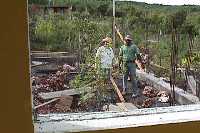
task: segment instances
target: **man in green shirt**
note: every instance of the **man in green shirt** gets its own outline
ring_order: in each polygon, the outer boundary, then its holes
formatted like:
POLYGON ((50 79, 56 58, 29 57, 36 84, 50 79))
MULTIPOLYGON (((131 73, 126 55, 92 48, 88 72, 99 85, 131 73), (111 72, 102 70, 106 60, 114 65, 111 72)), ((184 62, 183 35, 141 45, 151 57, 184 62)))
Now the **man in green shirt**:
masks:
POLYGON ((130 76, 132 85, 133 93, 132 97, 137 97, 139 93, 139 90, 137 85, 136 76, 136 60, 141 61, 141 59, 138 47, 132 42, 132 37, 131 39, 130 35, 127 35, 124 39, 124 45, 121 46, 119 54, 119 60, 120 64, 122 64, 123 78, 123 90, 122 94, 124 94, 126 93, 128 78, 129 74, 130 76))

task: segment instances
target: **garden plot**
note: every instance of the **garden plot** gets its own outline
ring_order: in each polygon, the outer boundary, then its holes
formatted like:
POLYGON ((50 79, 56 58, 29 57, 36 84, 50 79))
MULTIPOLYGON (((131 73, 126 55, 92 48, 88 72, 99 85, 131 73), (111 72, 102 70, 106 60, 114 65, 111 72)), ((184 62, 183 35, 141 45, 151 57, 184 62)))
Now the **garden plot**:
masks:
MULTIPOLYGON (((35 112, 38 114, 59 113, 72 112, 81 112, 112 111, 128 111, 136 109, 141 108, 157 107, 170 106, 170 94, 166 91, 162 91, 147 84, 147 82, 143 80, 138 80, 138 85, 140 89, 140 93, 139 97, 135 98, 131 97, 132 93, 131 89, 128 89, 127 94, 122 97, 126 100, 123 102, 120 101, 119 97, 113 87, 112 83, 109 82, 110 89, 109 87, 107 93, 103 97, 99 96, 97 92, 90 94, 89 92, 88 95, 95 95, 88 100, 84 103, 78 104, 81 99, 81 95, 86 92, 79 91, 75 89, 70 88, 69 82, 75 77, 76 73, 72 73, 76 71, 63 72, 57 68, 57 72, 42 75, 38 73, 32 77, 32 87, 34 102, 33 100, 35 112)), ((122 91, 121 76, 114 77, 115 82, 120 91, 122 91)), ((92 81, 89 85, 85 87, 85 90, 89 90, 92 89, 92 84, 96 81, 92 81)), ((129 88, 130 88, 130 81, 128 84, 129 88)))
MULTIPOLYGON (((68 65, 67 60, 62 62, 62 60, 59 62, 45 61, 41 60, 38 62, 32 62, 37 64, 32 65, 32 88, 34 111, 37 114, 59 113, 86 112, 94 112, 115 111, 119 112, 135 110, 136 109, 158 107, 166 107, 171 106, 170 84, 164 81, 160 78, 155 77, 154 75, 137 71, 139 92, 139 96, 136 98, 132 98, 131 82, 129 80, 128 84, 127 95, 121 95, 122 89, 122 75, 114 70, 112 80, 106 83, 104 90, 106 90, 106 93, 101 93, 102 84, 98 83, 96 78, 87 79, 90 81, 85 83, 77 88, 70 86, 70 82, 76 78, 79 73, 87 73, 90 69, 85 68, 85 71, 78 72, 77 65, 74 65, 70 60, 68 65), (87 99, 84 102, 84 98, 87 99)), ((198 98, 176 87, 175 90, 176 94, 175 105, 191 104, 200 102, 198 98)), ((39 57, 57 58, 65 56, 69 57, 68 53, 59 52, 51 53, 33 52, 32 57, 33 59, 39 57)), ((76 60, 73 61, 75 64, 76 60)))

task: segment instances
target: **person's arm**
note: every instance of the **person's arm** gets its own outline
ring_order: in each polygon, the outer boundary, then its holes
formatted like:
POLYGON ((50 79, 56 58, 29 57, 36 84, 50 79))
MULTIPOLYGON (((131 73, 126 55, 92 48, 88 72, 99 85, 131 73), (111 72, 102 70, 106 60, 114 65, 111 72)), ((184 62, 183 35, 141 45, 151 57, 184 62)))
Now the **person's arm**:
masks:
POLYGON ((126 43, 122 35, 119 31, 119 29, 117 29, 116 25, 115 27, 116 31, 119 36, 121 40, 124 44, 126 43))

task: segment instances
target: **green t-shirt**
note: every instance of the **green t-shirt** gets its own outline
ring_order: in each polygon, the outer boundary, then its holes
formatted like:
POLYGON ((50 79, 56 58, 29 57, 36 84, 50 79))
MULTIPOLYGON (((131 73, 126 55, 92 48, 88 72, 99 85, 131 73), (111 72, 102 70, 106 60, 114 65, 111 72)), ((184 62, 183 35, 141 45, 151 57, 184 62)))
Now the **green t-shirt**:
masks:
POLYGON ((120 49, 119 54, 120 59, 122 59, 124 61, 132 61, 136 59, 137 55, 138 53, 139 55, 139 50, 135 44, 133 44, 129 46, 126 45, 122 45, 120 49))

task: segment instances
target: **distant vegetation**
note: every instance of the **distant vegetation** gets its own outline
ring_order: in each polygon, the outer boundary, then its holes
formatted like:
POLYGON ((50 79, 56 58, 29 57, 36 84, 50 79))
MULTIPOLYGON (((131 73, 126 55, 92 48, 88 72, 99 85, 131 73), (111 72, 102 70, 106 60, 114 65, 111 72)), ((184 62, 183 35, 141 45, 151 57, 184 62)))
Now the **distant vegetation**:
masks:
MULTIPOLYGON (((133 37, 136 44, 140 47, 144 47, 149 49, 151 53, 153 62, 168 68, 170 67, 170 60, 171 40, 172 32, 174 32, 178 49, 178 55, 177 59, 178 65, 183 66, 189 55, 195 59, 198 65, 199 61, 200 39, 200 6, 175 6, 151 5, 143 3, 131 2, 117 2, 116 7, 116 22, 120 30, 124 34, 131 34, 133 37)), ((34 50, 67 51, 74 52, 79 51, 82 58, 83 59, 94 53, 95 48, 97 48, 102 38, 106 36, 112 36, 112 0, 51 0, 51 3, 47 0, 29 0, 29 5, 35 4, 44 5, 64 5, 72 6, 72 13, 61 14, 49 13, 46 16, 38 13, 30 15, 29 20, 30 29, 31 49, 34 50)), ((121 45, 119 38, 117 38, 117 48, 121 45)))

